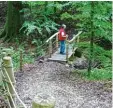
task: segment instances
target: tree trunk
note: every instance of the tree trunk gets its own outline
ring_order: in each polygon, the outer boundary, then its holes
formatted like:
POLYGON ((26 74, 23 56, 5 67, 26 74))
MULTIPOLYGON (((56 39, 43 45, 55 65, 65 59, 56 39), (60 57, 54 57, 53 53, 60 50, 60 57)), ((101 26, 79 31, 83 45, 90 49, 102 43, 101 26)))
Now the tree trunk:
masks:
POLYGON ((47 9, 48 1, 45 1, 45 12, 47 12, 47 9))
POLYGON ((91 30, 90 43, 90 55, 89 59, 88 72, 88 76, 90 76, 92 65, 93 52, 93 48, 94 36, 94 28, 93 23, 94 9, 94 1, 91 1, 91 30))
POLYGON ((2 37, 5 41, 8 40, 6 41, 11 41, 15 39, 15 37, 16 39, 19 33, 19 30, 21 26, 21 22, 20 17, 21 19, 20 14, 20 12, 19 12, 22 8, 22 2, 20 1, 8 1, 7 12, 7 16, 6 21, 3 32, 2 33, 0 36, 1 39, 2 37))
POLYGON ((54 13, 56 13, 56 1, 54 1, 54 7, 55 5, 54 9, 54 13))

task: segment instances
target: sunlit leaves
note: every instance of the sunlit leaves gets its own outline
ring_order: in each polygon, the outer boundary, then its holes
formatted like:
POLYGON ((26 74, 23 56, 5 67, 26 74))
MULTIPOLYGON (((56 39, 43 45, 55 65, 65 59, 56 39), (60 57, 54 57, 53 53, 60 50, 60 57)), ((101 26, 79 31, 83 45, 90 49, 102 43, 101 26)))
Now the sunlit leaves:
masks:
POLYGON ((29 1, 27 2, 23 2, 29 5, 28 6, 28 7, 23 9, 23 10, 20 11, 25 13, 24 15, 25 21, 21 29, 20 30, 20 31, 24 31, 24 35, 25 33, 28 37, 31 34, 35 33, 36 34, 38 33, 40 35, 44 34, 46 30, 47 33, 51 33, 52 30, 55 30, 56 32, 57 28, 58 25, 50 18, 49 17, 54 14, 54 10, 53 8, 54 2, 41 1, 33 2, 29 1))
MULTIPOLYGON (((112 32, 111 27, 112 29, 111 25, 111 22, 109 18, 110 18, 111 12, 111 2, 95 2, 94 0, 94 15, 93 22, 95 34, 95 38, 98 37, 104 37, 109 40, 111 41, 111 30, 112 32)), ((79 19, 79 23, 77 23, 77 26, 81 28, 86 28, 90 30, 91 29, 90 27, 90 23, 89 23, 91 19, 90 12, 91 14, 91 7, 90 2, 80 2, 77 6, 77 8, 75 8, 79 11, 77 15, 76 13, 76 19, 79 19)))
POLYGON ((61 15, 61 20, 66 19, 72 18, 72 14, 71 16, 70 14, 66 12, 61 15))
POLYGON ((40 34, 42 34, 41 29, 42 28, 37 27, 35 24, 35 22, 31 22, 25 21, 21 29, 19 30, 23 30, 24 28, 24 33, 28 36, 34 32, 35 32, 36 29, 40 34))

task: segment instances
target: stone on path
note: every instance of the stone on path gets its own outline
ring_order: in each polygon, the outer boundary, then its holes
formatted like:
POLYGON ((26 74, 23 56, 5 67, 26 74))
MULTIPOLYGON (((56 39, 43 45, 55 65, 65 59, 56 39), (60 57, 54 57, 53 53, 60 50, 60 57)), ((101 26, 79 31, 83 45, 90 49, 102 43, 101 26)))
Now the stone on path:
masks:
POLYGON ((38 96, 37 94, 33 100, 32 104, 32 108, 54 108, 55 106, 55 98, 50 95, 46 94, 38 94, 38 96))

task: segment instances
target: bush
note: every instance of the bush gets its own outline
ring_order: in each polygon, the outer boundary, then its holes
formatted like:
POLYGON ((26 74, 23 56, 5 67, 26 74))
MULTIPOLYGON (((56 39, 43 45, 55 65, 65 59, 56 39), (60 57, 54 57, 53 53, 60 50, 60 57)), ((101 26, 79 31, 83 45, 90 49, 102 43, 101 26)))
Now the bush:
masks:
MULTIPOLYGON (((16 52, 15 50, 12 56, 14 69, 15 70, 19 69, 20 65, 20 50, 16 50, 16 52)), ((24 64, 26 63, 30 64, 28 63, 33 63, 34 62, 34 58, 32 54, 31 53, 27 53, 23 52, 22 57, 23 55, 22 60, 23 65, 24 64)))
POLYGON ((91 74, 89 78, 87 75, 87 71, 81 72, 81 76, 85 78, 85 79, 92 80, 111 80, 112 78, 112 69, 110 68, 104 69, 103 67, 102 69, 94 68, 91 72, 91 74))
MULTIPOLYGON (((111 54, 112 56, 112 51, 110 50, 106 50, 103 48, 95 44, 94 45, 94 51, 93 55, 94 61, 97 61, 101 63, 101 67, 105 68, 106 67, 111 67, 111 63, 112 65, 111 61, 112 57, 111 54)), ((83 55, 87 58, 89 58, 89 47, 90 47, 88 42, 83 42, 79 43, 79 46, 83 52, 83 55)))
MULTIPOLYGON (((89 77, 87 77, 87 71, 81 72, 84 74, 81 74, 87 78, 87 79, 94 80, 111 80, 112 78, 112 51, 110 50, 106 50, 103 48, 95 44, 94 43, 94 47, 93 60, 94 61, 98 62, 99 67, 98 65, 96 68, 92 69, 91 74, 91 76, 89 77)), ((79 45, 79 46, 82 50, 83 52, 83 54, 88 60, 89 56, 89 43, 87 42, 81 42, 79 45)))

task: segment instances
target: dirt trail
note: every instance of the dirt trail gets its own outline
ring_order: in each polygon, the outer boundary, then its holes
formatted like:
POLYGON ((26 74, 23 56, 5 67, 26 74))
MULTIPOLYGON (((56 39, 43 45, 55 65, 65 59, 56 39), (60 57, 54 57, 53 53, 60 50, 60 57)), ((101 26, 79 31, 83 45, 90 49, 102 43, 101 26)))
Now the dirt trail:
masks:
POLYGON ((70 73, 71 71, 71 69, 62 64, 55 62, 49 62, 39 63, 36 61, 31 68, 31 70, 25 70, 23 73, 21 72, 16 73, 16 78, 17 86, 16 88, 19 94, 20 98, 24 101, 28 108, 31 108, 31 104, 32 100, 37 93, 48 93, 55 97, 56 101, 56 103, 55 108, 111 108, 111 92, 110 92, 103 90, 103 87, 104 83, 102 82, 97 82, 85 81, 82 79, 76 74, 76 76, 72 77, 74 76, 70 73))

